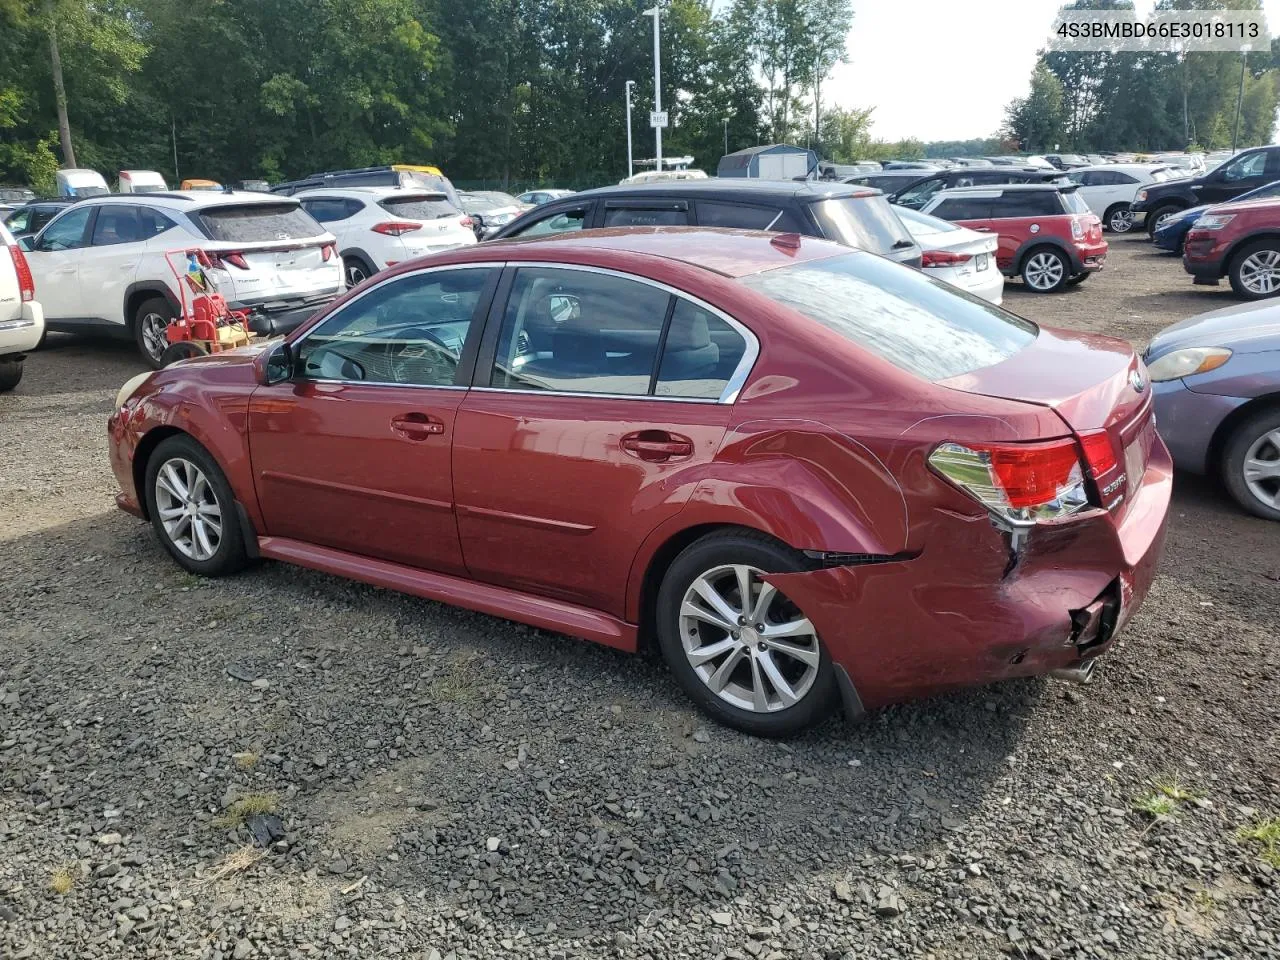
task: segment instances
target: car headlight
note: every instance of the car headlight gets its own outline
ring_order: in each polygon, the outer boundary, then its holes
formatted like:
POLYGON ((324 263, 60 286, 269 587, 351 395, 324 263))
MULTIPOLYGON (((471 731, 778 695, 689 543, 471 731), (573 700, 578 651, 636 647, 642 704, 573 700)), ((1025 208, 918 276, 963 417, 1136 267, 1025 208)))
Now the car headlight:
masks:
POLYGON ((1209 372, 1224 365, 1232 355, 1232 351, 1226 348, 1212 347, 1197 347, 1175 350, 1161 357, 1148 365, 1148 375, 1153 382, 1161 382, 1209 372))
POLYGON ((1138 191, 1136 195, 1136 201, 1145 201, 1148 195, 1148 191, 1144 189, 1138 191))
POLYGON ((1220 230, 1228 224, 1235 218, 1235 214, 1217 215, 1206 214, 1199 217, 1192 225, 1192 229, 1207 230, 1220 230))
POLYGON ((121 408, 138 388, 152 375, 149 371, 135 376, 126 381, 117 393, 115 401, 115 409, 121 408))

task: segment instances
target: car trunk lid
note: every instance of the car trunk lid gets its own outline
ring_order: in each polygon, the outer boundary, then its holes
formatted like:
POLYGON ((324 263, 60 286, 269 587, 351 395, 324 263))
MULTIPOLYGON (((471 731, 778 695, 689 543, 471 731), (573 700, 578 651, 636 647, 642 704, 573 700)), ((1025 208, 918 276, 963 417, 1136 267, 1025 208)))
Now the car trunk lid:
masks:
POLYGON ((1114 511, 1139 489, 1156 435, 1146 368, 1127 342, 1091 334, 1041 328, 1034 342, 1000 363, 939 381, 942 386, 977 394, 1043 405, 1052 408, 1078 438, 1102 505, 1114 511))

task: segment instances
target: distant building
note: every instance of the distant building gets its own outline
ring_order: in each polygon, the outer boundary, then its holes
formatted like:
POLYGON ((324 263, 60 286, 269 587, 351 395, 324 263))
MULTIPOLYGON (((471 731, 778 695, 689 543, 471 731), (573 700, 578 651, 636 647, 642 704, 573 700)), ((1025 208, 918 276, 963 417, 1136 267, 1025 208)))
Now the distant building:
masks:
POLYGON ((723 156, 717 168, 717 177, 753 178, 775 180, 792 180, 811 176, 818 168, 818 157, 814 151, 785 144, 776 144, 752 147, 723 156))

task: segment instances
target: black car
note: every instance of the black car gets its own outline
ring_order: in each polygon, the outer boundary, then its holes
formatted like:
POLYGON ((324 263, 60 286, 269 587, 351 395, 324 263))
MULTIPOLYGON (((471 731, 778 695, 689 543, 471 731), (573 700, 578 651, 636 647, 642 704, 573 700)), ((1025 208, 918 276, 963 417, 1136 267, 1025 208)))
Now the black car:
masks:
POLYGON ((16 239, 35 235, 50 221, 67 207, 81 198, 67 198, 40 199, 29 201, 17 207, 5 217, 4 224, 16 239))
POLYGON ((1058 173, 1037 168, 990 167, 986 168, 963 168, 941 171, 913 178, 907 183, 895 185, 893 189, 882 187, 888 193, 890 202, 919 211, 939 190, 961 187, 1022 183, 1042 183, 1054 179, 1058 173))
POLYGON ((1271 145, 1242 151, 1212 170, 1201 175, 1151 184, 1139 190, 1131 206, 1132 212, 1145 214, 1147 233, 1152 236, 1164 220, 1190 207, 1225 202, 1280 178, 1280 145, 1271 145))
POLYGON ((530 210, 495 233, 492 239, 506 239, 609 227, 693 225, 774 231, 830 239, 913 266, 921 265, 921 250, 880 191, 850 185, 818 181, 793 182, 718 178, 616 186, 584 191, 530 210))

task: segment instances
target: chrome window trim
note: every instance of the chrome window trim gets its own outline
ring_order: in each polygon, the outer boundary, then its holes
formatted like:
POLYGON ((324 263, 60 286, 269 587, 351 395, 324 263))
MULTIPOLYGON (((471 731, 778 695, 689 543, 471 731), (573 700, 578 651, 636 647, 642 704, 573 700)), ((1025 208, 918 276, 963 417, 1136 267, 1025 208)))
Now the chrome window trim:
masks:
MULTIPOLYGON (((665 283, 631 273, 611 268, 543 261, 509 261, 505 266, 518 269, 535 268, 577 271, 615 277, 642 283, 686 300, 724 321, 744 338, 745 346, 743 356, 728 380, 719 398, 699 398, 664 396, 655 393, 631 394, 616 394, 547 390, 534 390, 511 387, 476 386, 472 388, 489 392, 518 393, 539 396, 566 396, 580 398, 600 398, 695 403, 712 403, 730 405, 735 402, 759 355, 759 340, 749 328, 723 311, 694 295, 665 283)), ((505 303, 503 316, 499 322, 499 334, 505 318, 505 303)))

